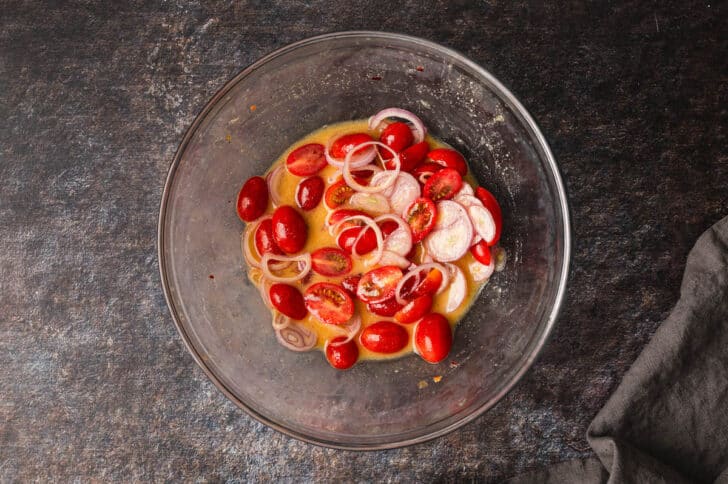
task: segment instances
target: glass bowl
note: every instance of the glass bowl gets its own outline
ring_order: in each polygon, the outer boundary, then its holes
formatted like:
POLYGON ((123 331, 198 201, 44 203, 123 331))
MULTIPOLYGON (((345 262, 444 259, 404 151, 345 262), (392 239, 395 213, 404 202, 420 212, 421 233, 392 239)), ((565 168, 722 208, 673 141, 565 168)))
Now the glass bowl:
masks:
POLYGON ((158 246, 162 284, 175 324, 197 363, 226 396, 261 422, 294 437, 325 446, 350 449, 383 449, 413 444, 445 434, 477 418, 504 396, 534 361, 552 329, 564 295, 570 256, 570 235, 566 194, 554 159, 536 124, 514 96, 487 71, 454 51, 415 37, 377 32, 343 32, 315 37, 286 46, 259 60, 232 79, 207 104, 184 136, 170 169, 161 204, 158 246), (245 179, 262 173, 293 141, 326 124, 366 117, 390 105, 418 113, 432 133, 464 153, 478 182, 492 190, 503 207, 503 245, 509 257, 504 271, 495 274, 457 328, 452 352, 443 363, 431 366, 415 355, 388 362, 363 362, 345 372, 332 369, 320 352, 294 353, 277 344, 269 314, 254 286, 248 281, 240 247, 242 225, 235 212, 236 195, 245 179))

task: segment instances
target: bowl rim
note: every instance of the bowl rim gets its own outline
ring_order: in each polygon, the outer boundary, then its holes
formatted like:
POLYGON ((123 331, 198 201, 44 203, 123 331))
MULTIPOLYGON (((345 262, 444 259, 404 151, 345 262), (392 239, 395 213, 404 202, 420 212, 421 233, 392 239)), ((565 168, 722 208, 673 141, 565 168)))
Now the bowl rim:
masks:
POLYGON ((571 220, 566 190, 558 166, 547 142, 533 118, 516 97, 494 76, 487 70, 457 51, 432 41, 404 34, 378 31, 355 30, 334 32, 305 38, 279 48, 260 58, 229 79, 202 108, 186 131, 176 151, 167 175, 161 199, 158 221, 157 248, 160 275, 165 299, 175 325, 187 349, 197 364, 218 389, 230 400, 256 420, 290 437, 319 446, 345 450, 383 450, 403 447, 429 441, 447 434, 477 419, 494 406, 518 383, 540 355, 555 325, 565 297, 572 253, 571 220), (510 380, 494 395, 470 414, 442 428, 419 436, 380 443, 366 443, 360 444, 344 443, 317 438, 284 426, 259 413, 233 394, 205 363, 183 326, 173 300, 164 252, 165 240, 164 228, 172 182, 184 152, 199 126, 216 104, 236 85, 251 73, 275 58, 304 46, 341 38, 362 38, 366 37, 404 41, 424 46, 456 59, 489 81, 501 97, 516 113, 531 131, 543 154, 554 178, 563 222, 563 247, 564 255, 554 303, 543 331, 539 335, 533 348, 510 380))

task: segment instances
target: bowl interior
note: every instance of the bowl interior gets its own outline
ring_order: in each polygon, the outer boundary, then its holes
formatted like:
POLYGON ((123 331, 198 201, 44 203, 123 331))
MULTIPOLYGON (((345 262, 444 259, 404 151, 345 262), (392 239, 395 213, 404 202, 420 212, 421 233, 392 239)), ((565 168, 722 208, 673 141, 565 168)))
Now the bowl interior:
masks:
POLYGON ((218 386, 234 401, 266 423, 295 436, 326 445, 353 448, 377 448, 401 445, 438 435, 467 422, 494 404, 515 382, 534 359, 554 321, 562 295, 568 261, 568 222, 563 190, 546 145, 518 103, 487 73, 457 54, 429 42, 397 35, 365 32, 330 35, 299 42, 266 57, 237 76, 210 103, 187 134, 170 173, 160 218, 160 259, 165 289, 175 320, 192 353, 218 386), (383 363, 364 363, 342 373, 331 368, 320 353, 295 354, 278 345, 270 325, 270 316, 254 286, 247 280, 240 250, 241 224, 235 213, 235 199, 243 180, 263 173, 282 151, 303 135, 326 124, 366 117, 389 105, 417 112, 432 133, 464 153, 478 181, 495 193, 504 211, 502 245, 509 255, 505 271, 495 274, 457 329, 453 350, 446 362, 431 366, 415 356, 383 363))

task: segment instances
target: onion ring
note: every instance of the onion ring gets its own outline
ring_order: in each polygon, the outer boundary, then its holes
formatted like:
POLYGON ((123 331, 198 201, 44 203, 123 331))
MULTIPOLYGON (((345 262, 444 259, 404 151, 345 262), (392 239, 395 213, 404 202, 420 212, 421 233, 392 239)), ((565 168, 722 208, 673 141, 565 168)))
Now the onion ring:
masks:
POLYGON ((272 254, 265 254, 261 260, 261 269, 267 278, 275 282, 294 282, 303 278, 312 268, 311 255, 306 253, 295 256, 284 256, 272 254), (293 262, 304 261, 305 264, 302 270, 297 274, 293 276, 276 276, 271 271, 268 264, 272 260, 276 261, 293 262))
POLYGON ((369 118, 368 125, 369 129, 374 130, 384 119, 392 117, 407 120, 412 124, 414 137, 414 143, 421 143, 425 138, 427 131, 425 126, 421 119, 412 112, 399 108, 385 108, 369 118))
POLYGON ((347 338, 342 341, 331 342, 327 341, 324 346, 337 346, 345 344, 353 340, 356 336, 361 328, 361 319, 359 315, 354 315, 347 323, 346 325, 342 326, 347 332, 343 335, 347 338))
POLYGON ((291 322, 289 325, 281 329, 275 331, 276 337, 281 345, 293 351, 301 352, 311 350, 316 344, 317 340, 317 336, 314 332, 300 324, 291 322))
MULTIPOLYGON (((249 265, 254 268, 261 268, 260 260, 255 260, 252 252, 250 246, 250 236, 255 234, 256 231, 262 220, 259 220, 252 223, 247 224, 241 238, 241 244, 244 258, 249 265)), ((256 251, 257 253, 257 246, 256 251)))
POLYGON ((400 156, 388 146, 383 143, 376 141, 368 141, 358 145, 348 153, 344 161, 344 165, 342 169, 343 178, 348 186, 356 191, 368 193, 377 193, 386 190, 389 186, 393 184, 399 174, 401 166, 400 156), (387 180, 382 185, 374 186, 367 186, 359 184, 353 177, 351 173, 351 156, 357 148, 366 146, 380 146, 391 152, 393 156, 392 160, 395 164, 395 170, 386 170, 384 171, 391 174, 387 180))
POLYGON ((276 189, 279 183, 283 168, 280 164, 266 176, 267 185, 272 204, 276 207, 280 205, 281 201, 278 194, 279 190, 276 189))
MULTIPOLYGON (((361 215, 352 215, 341 220, 334 226, 335 240, 339 235, 339 229, 345 222, 353 220, 360 220, 363 222, 374 231, 377 243, 377 250, 376 255, 363 262, 368 266, 378 262, 382 255, 384 242, 381 230, 374 220, 370 217, 361 215)), ((352 247, 352 255, 358 257, 359 255, 356 251, 356 245, 366 230, 366 228, 364 228, 357 237, 352 247)))

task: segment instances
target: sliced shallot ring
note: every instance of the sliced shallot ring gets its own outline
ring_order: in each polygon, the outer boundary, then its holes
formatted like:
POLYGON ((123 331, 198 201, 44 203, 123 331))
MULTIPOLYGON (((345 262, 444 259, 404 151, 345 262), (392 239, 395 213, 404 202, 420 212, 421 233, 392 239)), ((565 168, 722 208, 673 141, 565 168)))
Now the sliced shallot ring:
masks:
POLYGON ((307 328, 300 324, 291 322, 289 325, 281 329, 275 331, 276 337, 281 345, 291 350, 300 352, 312 349, 316 344, 317 338, 316 334, 307 328))
POLYGON ((309 253, 306 253, 294 256, 287 256, 271 254, 265 254, 261 260, 261 269, 267 278, 275 282, 294 282, 299 280, 306 276, 311 269, 311 256, 309 253), (269 264, 270 260, 274 261, 293 262, 304 261, 304 265, 298 274, 291 276, 278 276, 273 274, 270 269, 269 264))
POLYGON ((424 244, 427 249, 429 254, 436 260, 440 262, 452 262, 461 258, 468 251, 473 235, 473 227, 468 217, 462 219, 452 226, 444 229, 434 231, 425 238, 424 244))
POLYGON ((467 208, 468 213, 474 229, 487 243, 491 243, 495 239, 496 231, 496 227, 494 219, 490 211, 486 207, 474 205, 467 208))
MULTIPOLYGON (((350 164, 350 168, 359 168, 369 164, 376 158, 378 151, 373 146, 364 152, 356 154, 356 156, 351 157, 350 164)), ((327 162, 334 167, 341 169, 344 165, 344 161, 333 157, 330 153, 330 148, 333 142, 341 136, 330 137, 326 144, 324 152, 327 162)), ((347 155, 347 157, 357 151, 358 151, 361 145, 356 145, 347 155)))
POLYGON ((446 266, 450 271, 452 278, 446 304, 445 311, 449 313, 456 310, 464 301, 467 290, 467 281, 461 269, 457 266, 453 264, 446 264, 446 266))
POLYGON ((455 198, 466 195, 474 196, 474 191, 470 183, 464 181, 460 189, 455 196, 455 198))
POLYGON ((421 195, 420 185, 412 175, 406 172, 400 172, 392 187, 391 194, 388 195, 390 204, 395 213, 402 214, 411 204, 416 199, 421 195))
POLYGON ((262 276, 258 287, 260 295, 264 303, 268 308, 273 309, 272 303, 271 301, 269 292, 271 284, 269 280, 262 276))
POLYGON ((461 219, 468 219, 468 214, 466 209, 459 204, 455 202, 447 200, 444 200, 437 203, 436 207, 437 216, 435 226, 432 232, 451 228, 461 221, 461 219))
POLYGON ((266 176, 266 180, 268 187, 268 189, 273 206, 276 207, 281 204, 278 187, 280 180, 281 175, 283 172, 283 166, 279 165, 266 176))
MULTIPOLYGON (((441 264, 436 262, 432 262, 417 266, 417 267, 403 276, 399 281, 395 289, 395 297, 398 303, 403 305, 407 304, 408 301, 401 296, 401 291, 405 284, 410 278, 415 277, 419 279, 421 271, 436 269, 441 273, 443 279, 440 287, 437 292, 438 294, 444 290, 449 283, 450 277, 449 271, 441 264)), ((419 281, 417 281, 416 285, 419 285, 419 281)))
POLYGON ((467 209, 472 206, 483 206, 482 202, 476 197, 472 195, 464 195, 458 194, 452 199, 467 209))
POLYGON ((385 214, 373 219, 378 223, 385 220, 391 220, 396 222, 399 226, 396 230, 389 234, 384 241, 384 250, 392 252, 400 256, 406 256, 411 250, 413 244, 411 230, 408 224, 400 217, 394 214, 385 214))
POLYGON ((383 143, 376 141, 368 141, 358 145, 348 152, 345 158, 342 170, 343 177, 347 185, 356 191, 368 193, 377 193, 386 190, 389 186, 393 184, 400 172, 401 162, 398 154, 388 146, 383 143), (364 146, 380 146, 391 152, 393 156, 392 160, 395 165, 395 170, 386 170, 385 172, 390 174, 389 178, 381 185, 375 186, 368 186, 359 184, 354 178, 351 172, 351 161, 352 155, 355 151, 364 146))
MULTIPOLYGON (((384 242, 381 230, 375 221, 371 217, 360 215, 352 215, 352 216, 344 218, 334 226, 334 230, 335 238, 338 238, 340 228, 346 221, 359 220, 363 222, 374 231, 377 243, 377 250, 376 254, 363 262, 368 266, 378 262, 382 255, 384 242)), ((360 233, 352 246, 352 255, 359 257, 355 247, 366 230, 365 227, 360 233)))
MULTIPOLYGON (((252 223, 247 224, 241 238, 241 244, 244 257, 249 266, 256 268, 261 268, 260 259, 256 260, 253 255, 252 251, 250 247, 250 237, 255 234, 260 224, 263 220, 259 220, 252 223)), ((256 251, 257 253, 257 246, 256 251)))
POLYGON ((361 319, 359 315, 355 315, 342 327, 346 331, 344 335, 346 338, 345 340, 332 342, 327 341, 325 345, 337 346, 345 344, 353 340, 357 335, 361 328, 361 319))
POLYGON ((289 317, 279 312, 275 311, 274 310, 272 320, 272 326, 275 331, 280 330, 290 325, 292 321, 289 317))
POLYGON ((375 213, 386 213, 391 210, 389 201, 384 195, 377 193, 355 193, 349 198, 348 203, 352 208, 375 213))
POLYGON ((468 269, 473 281, 477 282, 481 282, 487 280, 493 273, 495 269, 494 261, 492 259, 489 265, 485 265, 474 259, 468 264, 468 269))
POLYGON ((426 134, 426 129, 421 119, 412 112, 399 108, 385 108, 369 118, 368 126, 370 130, 375 130, 381 122, 390 117, 402 119, 409 121, 412 124, 415 144, 424 141, 426 134))
POLYGON ((388 250, 384 250, 379 262, 383 265, 391 265, 399 267, 402 269, 405 269, 410 266, 411 262, 409 260, 395 252, 388 250))

